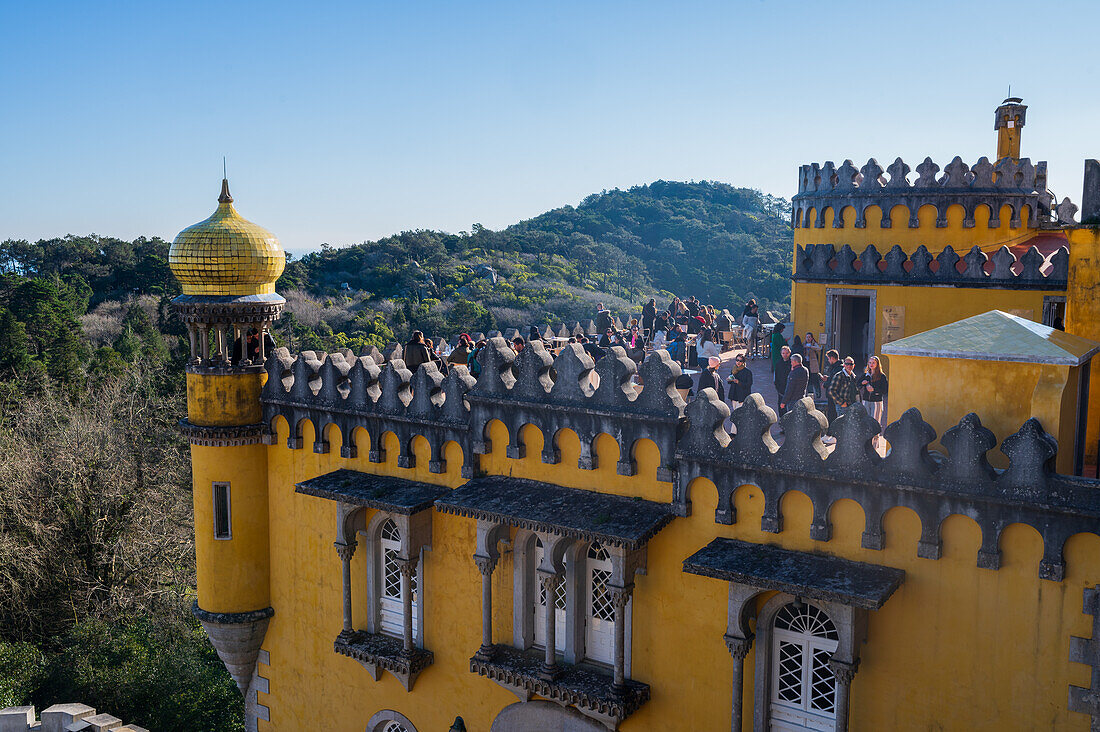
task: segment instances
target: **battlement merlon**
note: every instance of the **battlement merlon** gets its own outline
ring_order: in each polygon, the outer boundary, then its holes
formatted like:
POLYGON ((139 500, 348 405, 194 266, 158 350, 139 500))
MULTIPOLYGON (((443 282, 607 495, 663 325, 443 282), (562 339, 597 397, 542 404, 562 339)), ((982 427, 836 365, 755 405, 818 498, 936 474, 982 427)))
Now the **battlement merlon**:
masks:
MULTIPOLYGON (((928 157, 914 169, 918 176, 910 182, 909 174, 913 169, 899 157, 885 169, 872 157, 858 170, 850 159, 837 168, 832 161, 802 165, 799 170, 798 193, 792 198, 794 227, 824 226, 823 211, 831 207, 836 213, 851 205, 857 213, 855 227, 865 227, 864 211, 872 205, 882 209, 881 228, 892 228, 891 211, 898 204, 909 208, 909 228, 918 228, 917 213, 922 206, 931 205, 938 210, 937 227, 945 227, 948 206, 959 204, 965 209, 964 227, 973 227, 976 208, 982 204, 990 209, 990 227, 1000 226, 1001 207, 1008 205, 1012 210, 1010 226, 1016 228, 1022 225, 1021 214, 1026 207, 1029 211, 1029 225, 1050 221, 1056 212, 1052 195, 1047 189, 1047 164, 1044 160, 1033 165, 1029 159, 1002 158, 993 164, 984 156, 970 167, 958 155, 942 169, 928 157), (812 225, 807 223, 806 216, 812 208, 818 215, 812 225)), ((835 215, 833 224, 834 228, 844 228, 843 216, 835 215)))
POLYGON ((554 360, 536 343, 516 356, 499 337, 482 354, 480 379, 475 382, 463 367, 455 367, 446 378, 431 364, 423 364, 414 375, 397 359, 380 366, 370 358, 308 352, 295 357, 279 348, 266 363, 269 377, 262 396, 265 429, 273 446, 279 416, 289 424, 288 448, 303 449, 303 423, 312 422, 315 452, 327 452, 329 426, 339 429, 343 458, 355 458, 355 431, 362 426, 369 436, 370 462, 386 462, 382 439, 387 431, 397 436, 399 467, 412 468, 418 458, 413 443, 418 435, 428 441, 432 473, 448 472, 445 443, 456 442, 463 456, 462 475, 470 478, 481 468, 480 456, 500 448, 490 443, 490 423, 500 421, 507 435, 506 456, 515 460, 525 458, 524 430, 529 425, 543 434, 542 463, 560 463, 559 434, 571 430, 580 439, 579 469, 592 470, 602 467, 596 439, 607 433, 618 443, 616 473, 636 475, 635 448, 640 439, 652 440, 660 451, 655 480, 671 482, 671 507, 680 516, 691 515, 691 491, 708 489, 695 479, 704 478, 719 492, 715 522, 727 524, 737 521, 733 497, 739 485, 758 485, 765 496, 762 530, 782 531, 782 494, 793 489, 805 492, 814 505, 813 538, 826 542, 831 535, 829 507, 842 497, 860 503, 868 517, 863 546, 881 550, 883 514, 894 506, 910 506, 922 519, 921 557, 939 558, 939 526, 951 512, 973 517, 983 531, 979 565, 995 570, 999 565, 998 536, 1008 524, 1025 523, 1035 528, 1045 541, 1040 577, 1060 582, 1064 573, 1063 545, 1074 533, 1100 533, 1100 481, 1056 474, 1057 444, 1034 417, 1000 443, 1008 467, 995 470, 984 456, 999 443, 975 414, 968 415, 940 441, 946 453, 935 460, 928 450, 937 432, 912 408, 882 431, 892 448, 884 459, 869 446, 881 429, 860 404, 852 406, 830 425, 808 398, 780 418, 786 437, 781 447, 768 434, 777 417, 756 393, 734 412, 709 389, 686 408, 672 386, 679 370, 664 351, 654 352, 637 371, 644 383, 640 392, 626 389, 636 368, 617 348, 595 366, 580 348, 570 345, 554 360), (838 440, 830 453, 820 441, 826 432, 838 440), (728 417, 737 428, 732 435, 722 427, 728 417))

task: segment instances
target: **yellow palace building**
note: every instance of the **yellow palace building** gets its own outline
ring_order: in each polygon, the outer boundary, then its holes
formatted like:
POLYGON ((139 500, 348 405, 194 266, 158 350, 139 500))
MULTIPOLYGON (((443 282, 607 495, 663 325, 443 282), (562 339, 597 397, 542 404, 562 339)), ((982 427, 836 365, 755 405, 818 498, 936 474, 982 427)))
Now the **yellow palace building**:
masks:
POLYGON ((861 180, 852 165, 803 168, 795 210, 795 324, 873 353, 889 332, 901 396, 892 406, 885 457, 871 446, 881 427, 857 404, 831 423, 805 398, 779 420, 756 394, 733 413, 708 390, 686 405, 674 386, 681 369, 659 350, 638 366, 616 348, 597 363, 571 344, 554 357, 536 341, 516 355, 499 337, 482 353, 479 379, 457 366, 444 376, 430 363, 411 374, 395 349, 382 354, 267 352, 263 338, 284 305, 273 289, 284 259, 276 237, 237 215, 225 185, 215 215, 179 234, 169 258, 184 291, 176 306, 191 335, 186 432, 192 444, 198 590, 195 612, 245 696, 248 729, 342 732, 690 730, 1089 730, 1100 726, 1100 482, 1064 471, 1061 424, 1087 395, 1064 387, 1091 367, 1086 293, 1096 244, 1092 230, 1068 223, 1069 206, 1047 200, 1036 167, 1017 157, 1023 106, 1009 99, 1017 113, 998 162, 905 182, 904 162, 885 180, 869 162, 861 180), (1007 411, 972 388, 954 394, 962 418, 941 425, 950 411, 920 387, 904 376, 906 358, 914 363, 1003 362, 1036 406, 1007 411), (1019 350, 973 334, 1020 332, 1031 333, 1019 350), (945 334, 935 329, 995 309, 1003 313, 945 334), (1059 407, 1038 399, 1029 379, 1041 379, 1059 407), (1045 313, 1065 318, 1067 334, 1040 324, 1045 313))

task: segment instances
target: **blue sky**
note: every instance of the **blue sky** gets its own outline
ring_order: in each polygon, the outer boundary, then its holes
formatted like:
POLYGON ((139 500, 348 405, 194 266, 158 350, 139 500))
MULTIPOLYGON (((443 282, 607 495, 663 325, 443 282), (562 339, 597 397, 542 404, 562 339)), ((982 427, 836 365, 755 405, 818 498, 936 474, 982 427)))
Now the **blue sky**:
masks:
POLYGON ((1083 158, 1100 156, 1098 66, 1093 37, 1100 11, 1097 3, 965 2, 557 2, 97 3, 0 2, 0 238, 41 238, 73 233, 172 236, 214 209, 224 154, 239 212, 276 232, 289 250, 348 244, 410 228, 468 229, 474 221, 495 229, 604 189, 667 180, 714 179, 790 197, 801 162, 877 158, 884 167, 899 154, 914 166, 927 154, 943 166, 957 153, 969 162, 994 153, 993 111, 1009 85, 1030 104, 1022 154, 1050 162, 1050 185, 1058 195, 1080 199, 1083 158))

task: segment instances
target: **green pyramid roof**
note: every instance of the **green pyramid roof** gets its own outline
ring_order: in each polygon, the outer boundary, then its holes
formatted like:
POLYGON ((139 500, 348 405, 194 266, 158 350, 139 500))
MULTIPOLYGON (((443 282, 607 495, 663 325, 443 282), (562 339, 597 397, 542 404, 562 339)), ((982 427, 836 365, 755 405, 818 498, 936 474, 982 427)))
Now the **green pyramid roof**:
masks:
POLYGON ((882 352, 888 355, 901 355, 1079 366, 1088 361, 1100 348, 1100 344, 999 310, 993 310, 883 345, 882 352))

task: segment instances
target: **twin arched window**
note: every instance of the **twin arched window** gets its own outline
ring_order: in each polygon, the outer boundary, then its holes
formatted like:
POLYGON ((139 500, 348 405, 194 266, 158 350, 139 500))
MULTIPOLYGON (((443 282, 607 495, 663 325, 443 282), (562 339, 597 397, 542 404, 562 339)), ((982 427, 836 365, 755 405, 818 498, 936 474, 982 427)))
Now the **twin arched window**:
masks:
MULTIPOLYGON (((567 621, 570 610, 569 595, 571 582, 566 579, 582 572, 584 593, 583 600, 577 611, 583 610, 584 646, 583 657, 597 662, 610 664, 614 662, 614 609, 608 589, 612 576, 612 565, 609 553, 600 543, 592 543, 583 555, 584 560, 579 567, 566 567, 566 575, 558 583, 553 604, 555 615, 555 650, 564 652, 567 644, 567 621)), ((537 580, 537 572, 534 584, 537 588, 534 606, 534 644, 545 647, 546 639, 545 621, 548 603, 545 590, 537 580)), ((544 548, 541 540, 535 538, 533 560, 531 564, 532 571, 539 566, 543 559, 544 548)))

